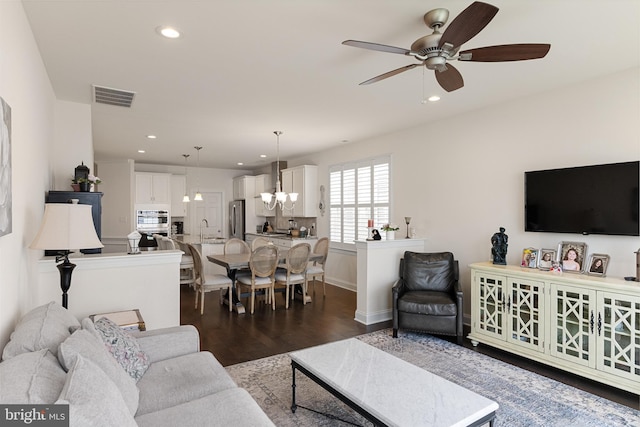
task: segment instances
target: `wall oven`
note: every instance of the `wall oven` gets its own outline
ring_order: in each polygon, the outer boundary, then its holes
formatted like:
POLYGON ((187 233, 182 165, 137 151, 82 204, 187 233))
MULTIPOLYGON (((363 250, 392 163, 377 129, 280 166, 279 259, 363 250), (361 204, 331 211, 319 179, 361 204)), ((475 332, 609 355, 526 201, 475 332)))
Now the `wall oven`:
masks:
POLYGON ((169 223, 170 219, 169 210, 156 210, 138 209, 136 212, 136 226, 138 233, 157 234, 168 236, 170 229, 169 223))

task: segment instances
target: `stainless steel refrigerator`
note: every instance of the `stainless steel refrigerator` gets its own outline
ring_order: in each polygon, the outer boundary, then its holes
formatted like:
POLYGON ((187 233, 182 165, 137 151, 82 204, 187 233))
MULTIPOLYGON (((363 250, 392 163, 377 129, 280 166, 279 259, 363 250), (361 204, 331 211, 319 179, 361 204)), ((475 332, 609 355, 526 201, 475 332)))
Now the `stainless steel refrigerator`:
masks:
POLYGON ((238 238, 244 241, 245 237, 245 227, 246 223, 245 220, 246 216, 245 205, 245 200, 236 200, 229 203, 229 217, 230 227, 229 238, 238 238))

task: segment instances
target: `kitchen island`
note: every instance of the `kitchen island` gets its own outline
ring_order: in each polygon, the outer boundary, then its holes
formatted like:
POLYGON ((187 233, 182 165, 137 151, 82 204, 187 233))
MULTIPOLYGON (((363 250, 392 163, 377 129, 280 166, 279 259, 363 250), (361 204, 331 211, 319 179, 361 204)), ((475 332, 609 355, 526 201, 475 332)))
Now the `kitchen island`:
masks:
POLYGON ((245 233, 245 240, 250 246, 252 241, 259 237, 266 238, 279 248, 284 249, 289 249, 299 243, 310 243, 312 251, 317 240, 317 236, 297 237, 293 237, 285 233, 269 233, 245 233))

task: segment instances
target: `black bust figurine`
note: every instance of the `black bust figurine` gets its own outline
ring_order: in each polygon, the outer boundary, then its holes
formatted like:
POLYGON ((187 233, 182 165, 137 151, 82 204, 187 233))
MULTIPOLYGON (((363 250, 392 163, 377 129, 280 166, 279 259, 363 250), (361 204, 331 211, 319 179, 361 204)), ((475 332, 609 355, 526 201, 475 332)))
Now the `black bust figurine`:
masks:
POLYGON ((501 227, 499 232, 493 234, 491 240, 492 246, 493 264, 506 265, 506 259, 508 244, 508 237, 505 233, 505 228, 501 227))
POLYGON ((373 240, 381 240, 381 236, 377 229, 372 229, 371 231, 373 238, 373 240))

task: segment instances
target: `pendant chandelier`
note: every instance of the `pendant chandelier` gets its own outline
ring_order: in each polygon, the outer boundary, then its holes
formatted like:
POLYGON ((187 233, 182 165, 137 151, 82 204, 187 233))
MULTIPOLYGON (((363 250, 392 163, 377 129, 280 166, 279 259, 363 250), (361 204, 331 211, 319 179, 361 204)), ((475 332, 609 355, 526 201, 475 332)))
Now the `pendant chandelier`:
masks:
MULTIPOLYGON (((190 155, 188 154, 182 154, 185 160, 185 180, 187 176, 187 160, 190 155)), ((191 201, 188 194, 185 189, 185 194, 182 201, 186 203, 191 201)))
POLYGON ((200 146, 196 146, 194 147, 197 151, 197 168, 198 168, 196 172, 197 173, 196 178, 196 193, 194 197, 194 201, 203 201, 203 199, 202 195, 199 190, 199 154, 200 150, 204 147, 200 146))
POLYGON ((273 131, 277 138, 277 144, 276 183, 275 193, 261 193, 262 200, 266 209, 271 210, 275 209, 276 206, 280 206, 280 208, 284 213, 285 210, 293 210, 299 193, 289 193, 283 192, 280 180, 280 170, 279 147, 279 138, 283 131, 273 131), (291 202, 290 206, 286 205, 287 197, 288 195, 291 202))

